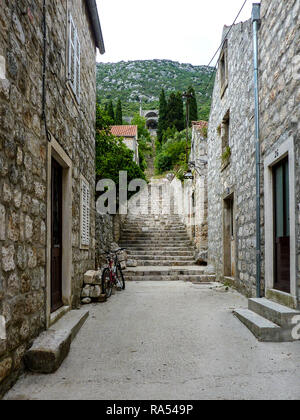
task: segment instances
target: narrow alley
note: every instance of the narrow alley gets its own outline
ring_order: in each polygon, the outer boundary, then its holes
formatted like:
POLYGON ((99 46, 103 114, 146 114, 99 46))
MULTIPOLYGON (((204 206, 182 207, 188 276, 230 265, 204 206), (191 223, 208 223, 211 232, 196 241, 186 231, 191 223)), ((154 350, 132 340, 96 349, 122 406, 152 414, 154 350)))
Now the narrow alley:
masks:
POLYGON ((245 307, 246 299, 234 291, 225 292, 224 288, 183 282, 163 282, 128 282, 126 291, 116 293, 106 304, 90 306, 90 316, 73 343, 69 356, 55 374, 47 375, 25 374, 7 395, 7 399, 65 400, 124 399, 132 400, 155 399, 281 399, 298 399, 300 395, 300 343, 259 343, 255 338, 232 314, 233 308, 245 307))

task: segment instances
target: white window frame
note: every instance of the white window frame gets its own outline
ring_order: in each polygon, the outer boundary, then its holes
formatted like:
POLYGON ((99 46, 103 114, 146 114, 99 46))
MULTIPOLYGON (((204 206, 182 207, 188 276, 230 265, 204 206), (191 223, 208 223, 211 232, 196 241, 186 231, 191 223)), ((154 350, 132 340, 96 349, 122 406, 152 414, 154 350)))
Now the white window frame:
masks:
POLYGON ((68 44, 69 42, 68 49, 68 81, 76 98, 79 103, 80 101, 80 81, 81 73, 80 69, 81 63, 80 61, 81 57, 81 50, 78 32, 71 14, 69 14, 69 37, 68 44), (74 70, 74 78, 72 78, 72 65, 74 70), (74 32, 74 41, 72 36, 74 32))
POLYGON ((270 292, 278 297, 285 295, 291 296, 294 310, 297 306, 298 293, 297 274, 296 249, 296 215, 295 210, 296 206, 295 181, 295 160, 294 139, 291 137, 284 142, 267 155, 264 161, 264 182, 265 196, 264 200, 265 210, 265 278, 266 297, 270 297, 270 292), (287 294, 283 292, 274 289, 275 274, 274 271, 274 213, 273 171, 273 167, 288 155, 289 163, 289 178, 290 200, 290 277, 291 293, 287 294))
POLYGON ((87 181, 82 177, 81 180, 80 190, 81 198, 81 206, 80 229, 80 243, 82 248, 90 247, 90 187, 87 181))

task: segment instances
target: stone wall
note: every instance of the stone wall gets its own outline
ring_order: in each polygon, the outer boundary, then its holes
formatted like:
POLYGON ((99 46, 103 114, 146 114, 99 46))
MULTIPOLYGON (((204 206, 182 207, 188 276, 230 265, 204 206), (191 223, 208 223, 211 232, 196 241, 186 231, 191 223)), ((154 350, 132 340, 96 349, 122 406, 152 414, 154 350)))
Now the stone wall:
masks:
MULTIPOLYGON (((47 213, 49 206, 47 195, 48 144, 42 119, 42 66, 43 62, 42 1, 17 1, 0 0, 0 29, 0 315, 5 317, 7 339, 0 341, 0 396, 17 376, 21 367, 23 354, 32 341, 48 324, 46 267, 51 263, 47 259, 47 213)), ((94 192, 94 138, 96 89, 95 74, 95 47, 84 0, 47 2, 47 63, 46 80, 47 102, 46 114, 48 130, 73 163, 72 184, 72 289, 70 301, 72 307, 78 306, 83 275, 89 269, 94 268, 95 246, 95 218, 93 193, 91 196, 91 246, 84 250, 80 249, 80 175, 84 176, 90 184, 90 190, 94 192), (81 101, 79 105, 67 84, 67 35, 68 20, 67 9, 70 5, 78 29, 82 53, 81 101)))
MULTIPOLYGON (((295 191, 291 192, 295 199, 294 215, 296 220, 296 231, 291 233, 296 235, 296 256, 298 291, 298 304, 300 296, 300 105, 300 52, 299 48, 300 42, 300 0, 287 0, 283 2, 279 0, 263 0, 261 6, 262 25, 259 32, 260 42, 259 64, 261 71, 260 100, 262 161, 264 162, 267 156, 275 155, 282 144, 290 139, 294 145, 295 161, 294 173, 295 179, 295 191)), ((264 216, 262 213, 262 222, 265 226, 264 216)))
MULTIPOLYGON (((227 198, 234 198, 234 238, 235 242, 233 246, 235 269, 232 276, 234 284, 248 296, 255 296, 256 274, 256 182, 254 124, 254 91, 252 26, 249 21, 234 26, 228 37, 228 86, 222 96, 220 67, 217 74, 210 117, 208 135, 208 224, 209 262, 214 264, 219 281, 224 279, 224 263, 226 256, 224 241, 224 218, 227 198), (229 139, 230 153, 223 148, 226 135, 226 124, 229 110, 229 139)), ((299 52, 299 1, 261 0, 261 15, 262 19, 259 35, 260 100, 261 136, 261 149, 262 155, 261 168, 262 180, 261 184, 262 268, 262 295, 265 288, 265 272, 271 270, 271 266, 265 266, 265 235, 264 204, 267 199, 264 183, 264 166, 266 157, 277 150, 284 141, 290 138, 294 142, 296 191, 292 193, 296 200, 295 210, 296 220, 296 251, 298 258, 298 285, 299 283, 299 174, 299 94, 299 69, 300 65, 299 52)), ((227 33, 229 28, 225 26, 223 36, 227 33)))
MULTIPOLYGON (((217 72, 208 132, 208 154, 209 158, 208 171, 208 226, 209 262, 215 266, 218 280, 223 280, 224 274, 223 219, 224 199, 234 193, 234 233, 236 240, 235 258, 236 264, 235 278, 236 286, 249 295, 253 295, 255 288, 256 262, 255 239, 255 196, 255 150, 254 127, 253 63, 252 29, 251 21, 234 25, 228 39, 228 86, 221 99, 221 80, 220 71, 217 72), (231 155, 227 161, 223 159, 222 137, 223 133, 222 122, 228 111, 230 111, 230 125, 229 146, 231 150, 231 155)), ((223 38, 230 28, 224 27, 223 38)))

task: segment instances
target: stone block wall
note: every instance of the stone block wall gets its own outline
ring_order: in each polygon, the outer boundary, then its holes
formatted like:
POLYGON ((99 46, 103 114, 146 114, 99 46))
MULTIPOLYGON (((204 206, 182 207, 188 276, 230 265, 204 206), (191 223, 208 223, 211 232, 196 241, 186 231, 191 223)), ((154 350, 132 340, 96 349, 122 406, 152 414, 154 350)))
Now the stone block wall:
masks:
MULTIPOLYGON (((300 0, 287 0, 283 2, 279 0, 263 0, 261 4, 261 13, 262 23, 259 34, 260 42, 259 54, 260 76, 261 81, 260 93, 261 136, 262 162, 269 155, 275 153, 286 140, 291 139, 294 145, 295 161, 294 173, 295 177, 295 191, 291 192, 295 195, 296 243, 296 255, 298 290, 298 303, 300 298, 300 48, 300 0)), ((262 213, 262 225, 266 224, 262 213)))
MULTIPOLYGON (((234 280, 235 285, 248 296, 256 296, 256 184, 254 124, 254 93, 252 25, 251 20, 234 26, 228 37, 228 87, 221 96, 221 85, 220 68, 217 74, 214 90, 208 133, 208 226, 209 262, 215 265, 218 279, 224 279, 224 199, 234 194, 235 269, 234 280), (230 122, 229 143, 231 155, 224 160, 222 141, 223 132, 221 128, 228 111, 230 122)), ((295 199, 296 236, 297 280, 299 285, 300 256, 299 258, 300 232, 299 222, 300 176, 300 128, 299 117, 300 89, 299 85, 300 75, 300 53, 299 49, 300 31, 300 2, 296 0, 261 0, 261 26, 259 32, 259 76, 261 157, 261 202, 262 264, 262 295, 265 289, 265 278, 271 267, 265 265, 265 227, 264 206, 267 199, 264 182, 264 166, 266 158, 277 151, 284 142, 291 140, 294 146, 295 162, 294 174, 295 178, 295 191, 290 192, 295 199)), ((230 28, 224 27, 223 38, 230 28)))
MULTIPOLYGON (((43 12, 43 1, 22 0, 15 2, 0 0, 0 29, 0 315, 6 317, 6 340, 0 340, 0 396, 16 378, 22 366, 22 358, 27 348, 35 337, 47 327, 47 304, 46 268, 50 263, 47 259, 47 213, 49 206, 47 199, 47 181, 48 143, 42 118, 43 12)), ((69 1, 47 1, 47 28, 46 111, 48 130, 71 160, 73 165, 72 182, 72 288, 71 304, 78 307, 84 272, 95 267, 95 229, 94 192, 95 172, 94 168, 95 144, 94 138, 96 89, 95 68, 95 45, 84 0, 69 1), (82 54, 81 71, 81 100, 79 105, 67 84, 68 10, 72 11, 73 18, 78 28, 82 54), (91 198, 91 244, 87 249, 80 249, 80 178, 82 174, 90 184, 91 198)))
MULTIPOLYGON (((208 249, 209 263, 214 265, 218 279, 223 281, 224 273, 223 263, 224 259, 223 236, 223 217, 224 199, 231 194, 234 194, 235 205, 234 216, 236 243, 236 272, 235 277, 236 285, 250 296, 255 288, 256 265, 255 238, 255 154, 254 127, 253 64, 252 30, 251 21, 234 25, 228 39, 228 87, 221 98, 221 82, 220 71, 217 72, 208 131, 208 249), (232 153, 226 166, 222 158, 223 157, 221 123, 229 110, 230 114, 230 127, 229 144, 232 153)), ((230 28, 224 27, 223 38, 230 28)))

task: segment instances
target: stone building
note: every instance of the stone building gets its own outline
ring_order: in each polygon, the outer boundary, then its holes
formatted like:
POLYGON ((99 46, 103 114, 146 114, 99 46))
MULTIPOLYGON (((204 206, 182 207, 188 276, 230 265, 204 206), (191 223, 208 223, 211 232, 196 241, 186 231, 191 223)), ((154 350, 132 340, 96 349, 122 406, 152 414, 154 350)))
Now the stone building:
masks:
MULTIPOLYGON (((261 23, 259 31, 259 74, 261 174, 261 239, 262 255, 261 295, 292 308, 299 307, 300 266, 300 79, 299 71, 300 65, 299 45, 300 41, 300 0, 261 0, 261 23)), ((253 33, 251 20, 235 25, 228 35, 229 28, 225 26, 222 38, 224 42, 215 83, 208 132, 208 226, 209 262, 215 266, 218 279, 231 282, 249 297, 256 296, 256 176, 253 47, 253 33)))
POLYGON ((95 266, 95 205, 94 201, 95 179, 95 113, 96 91, 96 50, 105 53, 99 19, 95 0, 84 0, 42 1, 22 0, 15 2, 5 0, 0 3, 0 18, 0 312, 2 324, 0 340, 0 396, 16 378, 22 366, 23 354, 40 332, 48 328, 65 313, 79 306, 81 287, 84 273, 95 266))
POLYGON ((157 110, 143 110, 141 105, 140 110, 140 116, 141 116, 146 119, 146 126, 149 131, 151 135, 155 136, 157 134, 159 115, 159 111, 157 110))
POLYGON ((207 131, 208 123, 204 121, 192 122, 192 141, 191 150, 189 158, 189 166, 190 168, 189 175, 192 179, 185 180, 184 185, 176 178, 172 181, 171 186, 174 192, 174 198, 177 210, 181 216, 182 220, 186 227, 188 235, 198 252, 196 258, 199 263, 206 263, 207 261, 207 171, 207 131))
POLYGON ((119 137, 123 139, 123 141, 128 148, 132 151, 134 155, 133 158, 134 162, 138 164, 139 166, 139 153, 138 132, 138 127, 135 125, 122 125, 120 126, 112 126, 111 128, 111 132, 115 137, 119 137))

